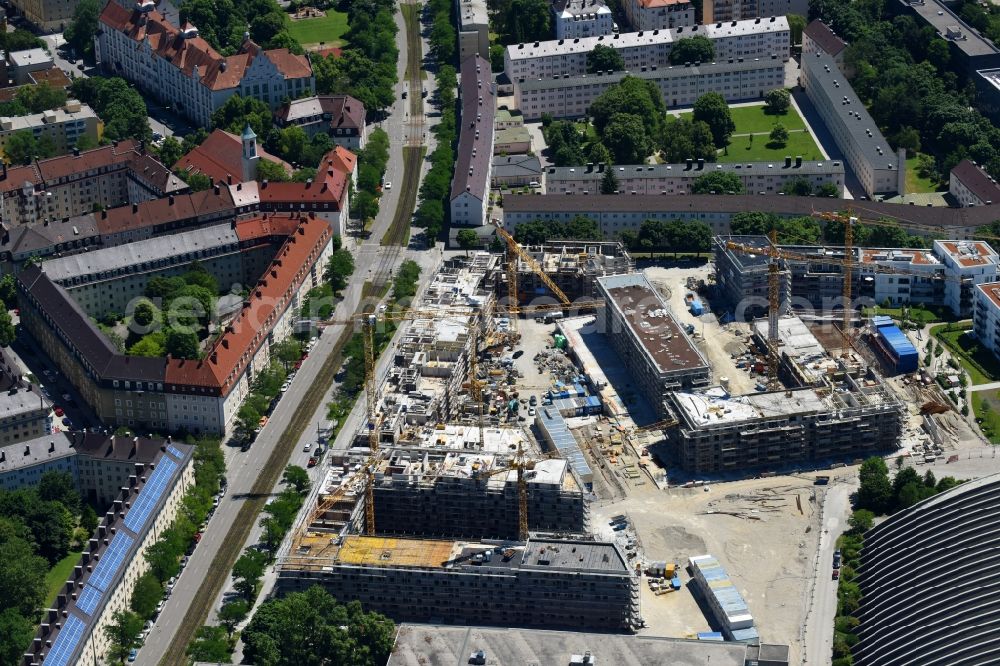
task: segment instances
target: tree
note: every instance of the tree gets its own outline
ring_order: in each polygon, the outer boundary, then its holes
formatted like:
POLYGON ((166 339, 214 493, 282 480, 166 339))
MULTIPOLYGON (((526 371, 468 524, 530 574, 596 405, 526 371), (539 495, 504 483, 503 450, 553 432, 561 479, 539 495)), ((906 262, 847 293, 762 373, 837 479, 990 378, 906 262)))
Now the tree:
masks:
POLYGON ((158 358, 163 357, 167 354, 166 345, 166 335, 161 331, 157 331, 146 335, 132 345, 128 350, 128 355, 145 357, 150 358, 158 358))
POLYGON ((714 60, 715 54, 713 42, 705 36, 699 35, 678 40, 673 45, 668 56, 671 64, 680 65, 687 63, 709 63, 714 60))
POLYGON ((40 150, 38 141, 29 130, 16 132, 9 137, 4 148, 4 152, 6 156, 13 164, 20 165, 25 165, 30 163, 37 157, 42 157, 39 153, 40 150))
POLYGON ((888 476, 888 469, 883 459, 878 457, 870 457, 863 462, 859 471, 860 481, 860 486, 857 496, 857 508, 868 509, 877 515, 886 513, 891 507, 893 492, 888 476))
POLYGON ((860 509, 853 512, 848 520, 852 533, 860 536, 872 528, 874 521, 874 514, 870 511, 866 509, 860 509))
POLYGON ((543 133, 555 166, 569 166, 582 164, 584 160, 582 151, 583 139, 576 123, 569 121, 554 121, 544 128, 543 133))
POLYGON ((282 483, 294 489, 296 493, 303 494, 308 491, 310 484, 309 476, 306 470, 299 466, 293 465, 288 465, 283 472, 282 483))
POLYGON ((604 142, 613 153, 614 149, 607 143, 605 129, 616 114, 633 114, 641 118, 648 140, 662 135, 666 113, 661 93, 655 84, 651 81, 632 76, 625 76, 620 82, 611 86, 594 101, 589 110, 597 135, 605 138, 604 142))
POLYGON ((280 598, 270 598, 262 604, 242 633, 246 661, 273 666, 295 666, 303 664, 349 664, 357 666, 374 666, 386 663, 392 648, 396 628, 392 621, 377 613, 366 613, 359 602, 340 604, 320 586, 314 586, 303 592, 292 593, 280 598))
POLYGON ((745 190, 741 179, 736 173, 723 171, 715 171, 696 177, 692 184, 692 194, 742 194, 745 190))
POLYGON ((87 534, 91 535, 96 531, 99 524, 99 519, 93 507, 88 504, 84 505, 80 515, 80 526, 87 534))
POLYGON ((38 497, 44 501, 53 501, 62 504, 74 516, 80 512, 81 502, 80 496, 75 487, 72 475, 68 472, 52 471, 47 471, 38 479, 37 491, 38 497))
POLYGON ((0 346, 7 347, 13 342, 16 336, 15 329, 9 312, 5 309, 0 309, 0 346))
POLYGON ((681 163, 688 159, 704 159, 714 163, 717 153, 712 134, 708 125, 703 121, 694 122, 686 118, 679 118, 668 122, 663 133, 662 146, 664 159, 668 163, 681 163))
POLYGON ((613 166, 609 164, 601 180, 600 187, 600 194, 613 194, 617 192, 619 188, 619 182, 614 170, 613 166))
POLYGON ((195 662, 228 663, 232 655, 229 642, 229 634, 226 627, 205 625, 198 628, 195 638, 188 647, 187 652, 190 659, 195 662))
POLYGON ((104 628, 105 636, 110 644, 106 658, 123 666, 126 662, 131 650, 140 646, 139 634, 143 627, 143 620, 137 615, 130 611, 117 611, 112 616, 111 620, 104 628))
POLYGON ((587 151, 587 161, 597 164, 604 164, 610 166, 612 162, 612 156, 608 148, 598 141, 594 141, 590 145, 587 151))
POLYGON ((7 273, 0 277, 0 304, 3 308, 8 310, 16 308, 18 306, 16 286, 15 280, 13 274, 7 273))
POLYGON ((587 56, 586 61, 586 67, 588 73, 621 71, 625 69, 624 57, 614 48, 601 44, 597 44, 587 56))
POLYGON ((796 14, 789 14, 785 17, 788 21, 790 29, 790 37, 792 45, 802 44, 802 34, 807 24, 806 17, 796 14))
POLYGON ((355 267, 353 255, 346 249, 339 249, 333 253, 324 273, 324 278, 331 286, 336 293, 342 290, 347 286, 349 277, 353 274, 355 267))
POLYGON ((735 124, 732 119, 728 104, 721 94, 712 92, 702 95, 697 99, 693 108, 693 120, 705 122, 710 128, 716 147, 721 148, 727 145, 729 138, 735 130, 735 124))
POLYGON ((167 353, 173 358, 194 360, 200 358, 201 354, 197 334, 190 330, 183 330, 176 328, 168 328, 166 332, 165 348, 167 353))
POLYGON ((135 612, 140 618, 150 618, 155 611, 157 605, 163 597, 163 587, 152 572, 146 572, 137 579, 130 603, 131 610, 135 612))
POLYGON ((782 124, 775 124, 769 135, 769 141, 777 146, 782 147, 787 144, 789 137, 789 132, 782 124))
POLYGON ((284 165, 267 159, 258 159, 256 178, 258 183, 265 181, 272 182, 289 182, 290 176, 284 165))
POLYGON ((31 545, 22 538, 12 537, 0 541, 0 610, 13 609, 25 617, 34 617, 39 607, 44 603, 46 592, 45 577, 48 567, 45 559, 37 555, 31 545))
POLYGON ((249 611, 249 605, 244 599, 235 599, 223 604, 218 613, 218 621, 225 627, 228 634, 231 638, 236 628, 247 616, 249 611))
POLYGON ((504 70, 505 62, 505 46, 498 44, 492 44, 489 52, 491 67, 491 71, 498 74, 504 70))
POLYGON ((481 244, 478 235, 473 229, 460 229, 457 234, 456 237, 459 247, 465 250, 466 256, 468 256, 469 250, 482 245, 481 244))
POLYGON ((646 158, 652 151, 652 143, 640 116, 630 113, 616 113, 610 119, 603 131, 603 143, 611 152, 616 164, 637 164, 644 163, 646 158))
POLYGON ((200 173, 185 173, 177 175, 188 185, 192 192, 198 192, 210 189, 213 185, 212 180, 204 174, 200 173))
POLYGON ((838 187, 832 183, 824 183, 816 187, 815 195, 819 197, 836 198, 840 196, 840 192, 838 187))
POLYGON ((787 195, 802 196, 808 196, 813 193, 812 185, 808 179, 801 177, 795 177, 786 182, 782 189, 782 192, 787 195))
POLYGON ((232 575, 234 582, 234 587, 248 602, 252 602, 256 596, 258 584, 265 570, 268 557, 266 553, 248 547, 233 566, 232 575))
POLYGON ((0 663, 7 664, 19 664, 27 647, 30 643, 35 631, 34 622, 26 616, 21 615, 15 608, 8 608, 0 611, 0 663))
POLYGON ((292 336, 274 345, 272 352, 272 356, 282 363, 283 367, 287 373, 290 366, 300 359, 302 355, 302 346, 300 342, 292 336))
POLYGON ((502 23, 505 35, 504 43, 523 43, 550 39, 552 35, 551 22, 551 10, 547 0, 511 0, 508 10, 505 14, 502 23))
POLYGON ((769 90, 764 96, 765 102, 765 112, 774 115, 786 115, 791 105, 791 97, 789 91, 783 88, 769 90))
POLYGON ((137 303, 134 308, 132 314, 132 321, 139 327, 147 328, 162 321, 162 315, 159 309, 150 301, 144 299, 137 303))
POLYGON ((81 0, 74 10, 73 17, 71 21, 64 32, 65 41, 70 44, 80 57, 84 57, 89 60, 93 55, 94 39, 99 27, 98 17, 101 10, 101 6, 98 0, 81 0))
POLYGON ((169 136, 164 138, 161 144, 156 150, 160 160, 163 164, 169 168, 176 164, 185 153, 183 146, 174 136, 169 136))
POLYGON ((148 111, 143 97, 134 87, 120 77, 105 78, 101 77, 80 78, 74 80, 70 93, 76 98, 90 105, 104 123, 104 138, 110 140, 120 140, 130 138, 148 142, 151 138, 151 130, 148 123, 148 111))
POLYGON ((920 132, 912 126, 903 126, 892 136, 891 141, 897 148, 904 148, 907 152, 907 156, 912 157, 921 150, 920 132))

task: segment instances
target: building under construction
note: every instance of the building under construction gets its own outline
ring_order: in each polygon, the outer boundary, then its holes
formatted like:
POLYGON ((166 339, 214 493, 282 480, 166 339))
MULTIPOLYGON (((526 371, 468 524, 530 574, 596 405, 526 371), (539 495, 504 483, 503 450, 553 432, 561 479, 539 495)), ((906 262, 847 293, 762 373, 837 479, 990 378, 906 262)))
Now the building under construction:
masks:
MULTIPOLYGON (((605 276, 632 273, 635 269, 634 262, 621 242, 564 240, 551 242, 536 246, 524 246, 524 250, 542 267, 549 278, 571 299, 598 299, 597 279, 605 276)), ((547 286, 526 262, 520 261, 518 265, 518 285, 522 301, 526 303, 536 294, 548 293, 547 286)))
POLYGON ((744 471, 755 468, 778 468, 791 464, 833 459, 856 459, 875 452, 887 452, 897 449, 906 409, 893 392, 874 371, 863 366, 852 368, 837 359, 838 369, 828 373, 817 386, 734 396, 720 386, 694 392, 675 392, 668 394, 668 404, 680 423, 668 431, 668 438, 674 446, 683 469, 696 474, 744 471))
POLYGON ((398 621, 474 624, 621 631, 633 631, 641 625, 639 578, 616 543, 574 539, 532 538, 524 542, 405 539, 348 535, 334 540, 326 534, 312 533, 297 540, 296 549, 278 561, 276 590, 280 593, 300 591, 319 584, 341 599, 358 599, 366 609, 380 612, 398 621))

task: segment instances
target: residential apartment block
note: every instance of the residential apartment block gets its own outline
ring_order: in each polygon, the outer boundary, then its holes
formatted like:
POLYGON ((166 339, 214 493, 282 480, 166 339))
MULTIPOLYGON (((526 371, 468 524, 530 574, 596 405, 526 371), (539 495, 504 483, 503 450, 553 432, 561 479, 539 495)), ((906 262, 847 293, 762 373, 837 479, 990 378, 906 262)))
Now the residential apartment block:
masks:
POLYGON ((660 30, 694 26, 698 23, 694 7, 690 0, 626 0, 621 4, 632 31, 660 30))
POLYGON ((489 62, 478 55, 464 61, 460 69, 459 94, 461 106, 460 133, 455 167, 450 196, 451 224, 481 226, 488 223, 487 214, 490 186, 494 139, 494 118, 496 111, 495 88, 489 62))
POLYGON ((905 151, 893 152, 874 121, 831 56, 822 50, 802 57, 800 82, 811 101, 869 197, 905 193, 905 151))
MULTIPOLYGON (((853 248, 852 293, 858 304, 921 305, 948 308, 956 317, 972 316, 975 286, 1000 281, 997 253, 983 241, 935 240, 931 250, 899 248, 853 248)), ((802 259, 784 259, 778 262, 789 284, 782 283, 783 302, 790 302, 794 308, 830 310, 841 306, 844 276, 844 247, 783 245, 776 248, 802 259)), ((742 305, 735 314, 740 319, 758 315, 761 307, 766 308, 766 289, 761 293, 762 282, 766 285, 767 262, 762 256, 731 250, 727 244, 731 242, 752 247, 775 248, 765 236, 719 236, 714 239, 717 281, 730 306, 742 305)))
POLYGON ((276 110, 286 98, 295 99, 316 88, 308 57, 293 54, 286 49, 263 50, 247 37, 237 54, 227 56, 220 55, 199 35, 196 27, 188 23, 178 28, 169 23, 150 1, 138 3, 130 10, 112 1, 107 3, 100 16, 96 55, 100 65, 111 74, 123 77, 160 102, 169 106, 198 126, 210 127, 212 113, 234 94, 260 99, 276 110))
POLYGON ((843 60, 847 45, 829 26, 817 18, 810 22, 803 31, 802 52, 803 56, 823 52, 830 56, 840 68, 843 64, 843 60))
POLYGON ((54 61, 51 55, 43 48, 34 48, 25 50, 6 53, 6 71, 15 86, 33 83, 32 74, 38 72, 45 72, 54 68, 54 61))
POLYGON ((809 12, 809 4, 807 0, 707 0, 702 7, 702 22, 706 24, 726 21, 751 19, 757 17, 784 16, 791 14, 795 14, 805 17, 809 12))
POLYGON ((1000 285, 989 283, 976 286, 974 296, 973 321, 973 328, 976 338, 981 345, 992 352, 995 356, 1000 357, 1000 285))
POLYGON ((664 68, 670 65, 669 54, 674 41, 695 36, 705 36, 713 42, 716 61, 777 57, 787 62, 790 46, 790 33, 787 20, 782 16, 763 19, 671 29, 659 29, 584 38, 567 39, 510 45, 505 50, 505 72, 511 81, 581 75, 587 72, 586 57, 599 44, 615 48, 623 58, 626 71, 639 71, 643 68, 664 68))
MULTIPOLYGON (((73 294, 46 273, 46 263, 25 268, 17 275, 22 324, 65 375, 102 422, 113 426, 144 427, 159 431, 227 434, 257 372, 268 365, 271 345, 287 337, 303 295, 322 281, 322 272, 332 252, 333 227, 316 214, 302 215, 269 215, 239 221, 234 228, 241 249, 272 247, 273 258, 253 285, 241 309, 227 322, 221 336, 212 342, 202 360, 125 356, 97 328, 73 294)), ((81 274, 69 280, 75 290, 96 281, 106 281, 109 290, 138 283, 135 275, 144 271, 177 270, 163 259, 141 261, 81 274)), ((100 252, 131 252, 127 247, 86 253, 85 264, 104 264, 100 252)), ((211 259, 204 248, 192 246, 181 257, 190 261, 211 259)), ((231 266, 228 259, 220 267, 231 266)))
POLYGON ((42 32, 62 32, 70 22, 78 3, 68 0, 12 0, 10 4, 20 12, 28 22, 35 26, 42 32))
POLYGON ((297 126, 303 128, 310 138, 322 132, 329 135, 334 144, 342 146, 356 152, 364 148, 367 138, 365 106, 358 100, 348 95, 322 95, 292 100, 275 112, 275 120, 279 127, 297 126))
POLYGON ((736 60, 693 66, 642 67, 634 71, 523 80, 514 82, 514 102, 527 120, 536 120, 546 113, 556 118, 582 118, 587 116, 589 107, 606 90, 619 82, 626 76, 636 76, 654 82, 660 90, 665 105, 669 107, 690 106, 702 95, 708 92, 718 92, 729 102, 760 99, 769 90, 783 86, 785 66, 781 59, 775 56, 762 59, 736 60))
POLYGON ((15 385, 0 394, 0 452, 10 445, 14 445, 20 442, 48 435, 52 431, 51 403, 41 393, 25 387, 15 385))
POLYGON ((959 206, 965 207, 989 205, 1000 202, 1000 185, 981 167, 968 159, 964 159, 951 170, 949 180, 949 192, 959 206))
POLYGON ((553 19, 557 39, 569 39, 613 34, 616 25, 613 19, 611 11, 603 0, 556 0, 552 3, 553 19))
POLYGON ((459 62, 463 63, 469 58, 477 55, 488 59, 490 42, 489 35, 489 19, 486 0, 455 0, 457 7, 459 47, 459 62))
POLYGON ((27 166, 7 168, 4 164, 0 173, 0 219, 8 227, 60 220, 90 213, 95 207, 108 208, 147 201, 186 191, 188 186, 135 141, 129 140, 85 151, 74 150, 72 154, 36 161, 27 166))
POLYGON ((618 192, 631 195, 678 194, 690 194, 692 185, 697 178, 710 173, 732 173, 738 175, 746 192, 757 194, 775 194, 781 192, 788 183, 802 179, 814 187, 832 183, 840 193, 844 184, 844 168, 841 162, 834 160, 819 162, 803 161, 801 157, 786 156, 783 162, 721 163, 706 163, 703 159, 689 160, 682 164, 630 165, 606 165, 602 163, 571 167, 547 167, 545 175, 546 194, 588 194, 600 192, 600 184, 608 169, 613 171, 618 183, 618 192))
POLYGON ((599 315, 599 328, 611 343, 636 386, 655 410, 662 415, 668 414, 663 396, 669 391, 690 389, 708 385, 710 370, 707 360, 674 317, 669 306, 641 273, 604 276, 597 279, 598 292, 607 305, 599 315))
POLYGON ((96 145, 103 135, 103 124, 92 108, 75 100, 69 100, 64 107, 24 116, 0 117, 0 151, 4 150, 10 137, 20 132, 29 132, 37 139, 47 139, 51 141, 57 153, 65 153, 74 147, 81 138, 86 137, 96 145))
POLYGON ((163 442, 159 454, 151 464, 134 464, 126 485, 120 488, 113 505, 105 515, 65 584, 61 587, 52 608, 44 612, 41 625, 20 661, 25 666, 108 663, 107 657, 111 644, 105 628, 112 622, 115 613, 128 610, 132 593, 139 577, 150 568, 144 555, 170 525, 181 508, 183 495, 194 484, 193 447, 184 444, 163 442))

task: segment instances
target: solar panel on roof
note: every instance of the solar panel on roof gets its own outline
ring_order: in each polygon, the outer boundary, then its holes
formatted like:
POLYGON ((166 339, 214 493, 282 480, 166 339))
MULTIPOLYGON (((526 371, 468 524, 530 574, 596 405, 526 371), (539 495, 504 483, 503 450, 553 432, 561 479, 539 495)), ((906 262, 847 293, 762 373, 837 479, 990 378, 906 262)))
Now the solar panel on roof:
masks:
POLYGON ((167 452, 179 459, 183 459, 183 453, 175 447, 171 445, 167 445, 167 452))
POLYGON ((174 472, 177 468, 177 463, 167 457, 162 457, 155 469, 140 492, 138 498, 126 516, 124 522, 126 527, 135 533, 139 533, 147 521, 152 511, 156 506, 174 472))
POLYGON ((134 541, 131 537, 123 533, 119 533, 113 539, 94 570, 87 583, 102 592, 106 590, 120 568, 134 541))
POLYGON ((57 636, 52 648, 44 660, 45 666, 69 666, 71 660, 82 637, 85 627, 84 622, 75 616, 70 616, 57 636))
POLYGON ((86 585, 82 594, 79 597, 76 603, 77 608, 89 616, 93 616, 94 611, 101 599, 102 593, 90 585, 86 585))

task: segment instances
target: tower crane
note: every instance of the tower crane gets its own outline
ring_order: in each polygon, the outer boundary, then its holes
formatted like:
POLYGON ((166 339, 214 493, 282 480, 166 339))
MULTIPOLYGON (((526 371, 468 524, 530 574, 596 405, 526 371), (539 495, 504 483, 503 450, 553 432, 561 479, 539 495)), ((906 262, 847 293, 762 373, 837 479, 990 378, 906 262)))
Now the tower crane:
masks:
POLYGON ((824 220, 841 222, 844 226, 844 261, 843 266, 845 278, 843 282, 842 303, 843 316, 842 327, 842 334, 844 341, 843 357, 847 357, 851 347, 851 338, 850 334, 851 322, 852 277, 853 261, 853 236, 854 228, 858 223, 858 218, 852 214, 844 215, 825 212, 813 213, 814 216, 824 220))
POLYGON ((518 500, 518 541, 527 541, 529 535, 528 522, 527 491, 527 472, 533 470, 536 464, 544 460, 558 457, 556 453, 545 454, 538 458, 529 458, 524 450, 523 445, 519 443, 517 452, 507 465, 491 470, 480 473, 480 478, 489 478, 496 475, 509 473, 511 470, 516 472, 518 500))

